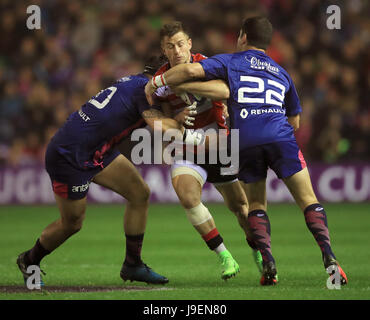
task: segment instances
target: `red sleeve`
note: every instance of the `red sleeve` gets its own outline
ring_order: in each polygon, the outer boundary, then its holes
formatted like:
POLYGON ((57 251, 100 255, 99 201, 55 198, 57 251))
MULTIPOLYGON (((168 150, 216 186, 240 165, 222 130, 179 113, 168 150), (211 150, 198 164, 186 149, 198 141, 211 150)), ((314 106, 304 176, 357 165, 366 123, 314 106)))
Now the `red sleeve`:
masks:
POLYGON ((203 55, 199 53, 195 54, 192 54, 192 59, 193 61, 191 62, 198 62, 202 60, 207 59, 208 57, 203 55))
POLYGON ((169 68, 169 63, 167 62, 158 69, 154 76, 156 76, 162 74, 168 70, 169 68))

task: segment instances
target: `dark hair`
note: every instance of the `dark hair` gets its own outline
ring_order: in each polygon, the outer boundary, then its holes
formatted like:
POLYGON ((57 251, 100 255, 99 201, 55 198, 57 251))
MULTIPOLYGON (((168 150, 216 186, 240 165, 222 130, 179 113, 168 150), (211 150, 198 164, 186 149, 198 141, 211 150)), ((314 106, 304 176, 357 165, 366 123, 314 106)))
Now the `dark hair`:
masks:
POLYGON ((144 68, 143 73, 147 73, 153 75, 156 73, 156 72, 166 61, 165 57, 163 55, 157 56, 151 56, 146 60, 144 64, 144 68))
POLYGON ((163 25, 163 26, 160 30, 160 40, 162 41, 165 36, 170 37, 174 36, 176 33, 181 32, 189 36, 189 35, 185 29, 180 21, 174 21, 163 25))
POLYGON ((245 19, 241 28, 242 34, 247 34, 248 45, 250 45, 266 50, 270 43, 272 37, 273 29, 272 25, 269 20, 265 17, 259 16, 249 18, 245 19))

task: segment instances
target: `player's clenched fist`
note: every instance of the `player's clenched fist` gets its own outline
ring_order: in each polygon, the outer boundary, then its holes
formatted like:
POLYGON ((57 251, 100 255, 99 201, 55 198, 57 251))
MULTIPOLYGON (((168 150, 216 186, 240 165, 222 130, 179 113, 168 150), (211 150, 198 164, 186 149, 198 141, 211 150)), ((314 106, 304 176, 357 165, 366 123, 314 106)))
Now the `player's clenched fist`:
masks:
POLYGON ((157 76, 153 76, 152 78, 150 82, 149 80, 145 88, 145 93, 148 101, 150 105, 153 105, 154 101, 152 96, 155 91, 159 88, 167 85, 166 81, 163 74, 157 76))

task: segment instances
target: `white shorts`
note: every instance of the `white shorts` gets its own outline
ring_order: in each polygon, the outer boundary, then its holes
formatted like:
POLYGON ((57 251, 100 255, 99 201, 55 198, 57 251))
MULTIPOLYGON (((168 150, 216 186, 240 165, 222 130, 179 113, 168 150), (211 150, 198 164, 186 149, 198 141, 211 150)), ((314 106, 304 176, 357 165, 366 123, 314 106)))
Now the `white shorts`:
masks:
POLYGON ((187 174, 191 175, 195 177, 202 187, 207 180, 215 186, 219 186, 236 182, 238 180, 236 175, 229 175, 221 176, 220 172, 216 172, 215 168, 219 168, 218 166, 212 165, 205 165, 201 166, 193 163, 193 162, 186 160, 176 160, 174 164, 171 165, 171 175, 172 179, 178 175, 187 174))

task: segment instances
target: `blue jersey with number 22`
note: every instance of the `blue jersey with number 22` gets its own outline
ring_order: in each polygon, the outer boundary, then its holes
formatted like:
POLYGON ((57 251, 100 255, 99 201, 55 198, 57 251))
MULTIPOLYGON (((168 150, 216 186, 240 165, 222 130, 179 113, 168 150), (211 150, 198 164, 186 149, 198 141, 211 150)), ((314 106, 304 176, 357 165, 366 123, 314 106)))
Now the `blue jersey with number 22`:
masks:
POLYGON ((288 73, 268 56, 259 50, 248 50, 232 54, 220 54, 199 62, 202 66, 205 72, 207 80, 216 79, 223 79, 228 83, 230 90, 230 96, 227 102, 231 128, 239 130, 239 144, 240 150, 253 146, 282 141, 294 140, 294 130, 285 117, 296 115, 302 111, 297 93, 291 78, 288 73))

